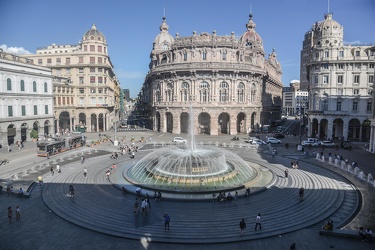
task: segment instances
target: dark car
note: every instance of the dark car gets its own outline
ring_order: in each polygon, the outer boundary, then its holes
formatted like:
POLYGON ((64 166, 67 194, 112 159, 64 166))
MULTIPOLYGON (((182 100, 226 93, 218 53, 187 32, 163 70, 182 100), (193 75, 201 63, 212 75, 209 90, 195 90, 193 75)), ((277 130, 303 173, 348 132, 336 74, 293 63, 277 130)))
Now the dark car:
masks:
POLYGON ((285 138, 285 135, 280 133, 276 133, 276 135, 275 133, 273 137, 276 138, 285 138))

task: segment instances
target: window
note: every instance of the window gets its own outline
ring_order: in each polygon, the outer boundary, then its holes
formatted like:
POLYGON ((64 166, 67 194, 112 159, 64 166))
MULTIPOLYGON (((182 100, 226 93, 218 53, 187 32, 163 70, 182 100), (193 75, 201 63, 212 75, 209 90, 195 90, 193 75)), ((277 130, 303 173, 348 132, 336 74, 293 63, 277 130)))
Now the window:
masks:
POLYGON ((95 73, 95 67, 90 67, 90 73, 95 73))
POLYGON ((369 68, 373 69, 374 67, 374 63, 370 63, 369 66, 369 68))
POLYGON ((358 111, 358 102, 354 101, 356 102, 353 102, 352 110, 354 111, 358 111))
POLYGON ((70 74, 71 73, 71 69, 70 68, 66 68, 66 74, 70 74))
POLYGON ((353 91, 353 95, 359 95, 359 89, 354 89, 353 91))
POLYGON ((25 91, 25 85, 24 80, 21 80, 20 83, 20 91, 25 91))
POLYGON ((52 59, 50 58, 47 59, 47 64, 51 64, 52 63, 52 59))
POLYGON ((98 52, 102 52, 102 46, 98 46, 98 52))
POLYGON ((95 45, 90 45, 90 51, 95 51, 95 45))
POLYGON ((319 75, 314 75, 314 83, 317 84, 319 83, 318 76, 319 75))
POLYGON ((329 82, 329 76, 327 75, 323 75, 323 84, 328 84, 329 82))
POLYGON ((79 105, 84 105, 84 97, 79 97, 79 105))
POLYGON ((356 69, 360 69, 361 68, 361 64, 357 63, 354 64, 354 65, 356 69))
POLYGON ((84 45, 84 51, 87 51, 87 45, 84 45))
POLYGON ((337 95, 343 95, 343 90, 341 89, 337 89, 337 95))
POLYGON ((79 84, 84 84, 84 77, 79 77, 79 84))
POLYGON ((207 52, 205 50, 202 55, 202 59, 205 60, 206 60, 207 56, 207 52))
POLYGON ((98 103, 100 104, 104 104, 104 98, 102 97, 98 97, 98 103))
POLYGON ((48 105, 45 105, 45 114, 48 114, 48 105))
POLYGON ((90 104, 91 104, 95 105, 96 103, 96 97, 90 97, 90 104))
POLYGON ((189 84, 187 82, 183 82, 181 86, 181 100, 182 102, 186 102, 189 101, 189 84))
POLYGON ((336 105, 336 111, 341 111, 341 101, 338 101, 336 105))
POLYGON ((26 116, 26 107, 27 106, 23 105, 21 107, 21 114, 22 116, 26 116))
POLYGON ((84 88, 79 88, 79 92, 80 94, 84 94, 84 88))
POLYGON ((325 51, 324 54, 325 57, 329 57, 329 51, 325 51))
POLYGON ((343 75, 338 75, 337 78, 337 82, 338 84, 342 84, 343 82, 343 75))
POLYGON ((103 89, 102 88, 98 88, 98 93, 102 94, 103 93, 103 89))
POLYGON ((368 83, 374 83, 374 75, 369 75, 368 79, 368 83))
POLYGON ((228 102, 229 100, 229 87, 228 83, 224 82, 222 82, 220 83, 219 96, 219 102, 228 102))
POLYGON ((339 57, 344 57, 344 51, 342 50, 340 51, 339 52, 339 57))
POLYGON ((102 57, 98 57, 98 63, 102 63, 102 57))
POLYGON ((79 63, 84 63, 83 57, 79 57, 79 63))
POLYGON ((8 106, 8 117, 13 117, 13 107, 12 106, 8 106))
POLYGON ((61 65, 61 58, 56 58, 56 65, 61 65))
POLYGON ((208 102, 209 100, 208 101, 209 93, 209 84, 206 82, 201 82, 199 88, 200 102, 208 102))
POLYGON ((328 100, 324 100, 323 103, 323 111, 328 111, 328 100))
POLYGON ((355 54, 356 56, 360 56, 360 51, 356 51, 355 54))
POLYGON ((44 82, 44 92, 47 93, 48 91, 48 87, 47 82, 44 82))
POLYGON ((372 111, 372 102, 367 102, 367 110, 368 112, 372 111))
POLYGON ((90 57, 90 64, 95 64, 95 57, 90 57))
POLYGON ((38 64, 41 65, 42 65, 42 59, 38 59, 38 64))
POLYGON ((103 77, 99 76, 98 79, 98 83, 102 84, 103 82, 103 77))
POLYGON ((359 84, 360 76, 358 75, 354 75, 354 84, 359 84))
POLYGON ((104 47, 104 53, 107 53, 107 49, 108 48, 104 47))
POLYGON ((37 85, 35 81, 33 81, 33 92, 37 92, 37 85))
POLYGON ((319 58, 319 53, 317 52, 316 51, 315 56, 316 59, 319 58))
POLYGON ((237 87, 237 100, 239 103, 243 103, 245 100, 244 96, 245 96, 244 88, 245 90, 245 88, 243 83, 241 82, 240 82, 237 87))
POLYGON ((373 91, 374 90, 370 89, 368 91, 368 96, 372 96, 373 95, 373 91))
POLYGON ((11 80, 9 77, 7 80, 7 90, 10 91, 12 90, 12 85, 11 80))
POLYGON ((70 58, 66 58, 66 65, 70 65, 70 62, 71 64, 70 58))
POLYGON ((325 63, 322 65, 323 69, 329 69, 329 67, 328 63, 325 63))
POLYGON ((340 69, 344 69, 344 64, 340 63, 339 65, 338 63, 338 68, 340 69))
POLYGON ((227 52, 224 50, 222 54, 222 60, 226 60, 227 56, 227 52))
POLYGON ((61 69, 57 68, 59 69, 56 69, 56 74, 59 75, 61 74, 61 69))
POLYGON ((254 83, 253 83, 251 87, 250 98, 250 102, 255 102, 256 92, 256 87, 254 83))
POLYGON ((34 115, 38 115, 37 105, 34 105, 34 115))
POLYGON ((98 68, 98 72, 101 73, 103 72, 103 68, 98 68))
POLYGON ((84 73, 84 69, 83 68, 79 68, 79 73, 84 73))
POLYGON ((95 77, 96 76, 90 76, 90 83, 95 83, 95 79, 96 81, 95 77))
POLYGON ((96 93, 96 88, 90 88, 90 93, 96 93))
POLYGON ((183 54, 183 60, 186 61, 187 61, 187 54, 186 50, 183 54))

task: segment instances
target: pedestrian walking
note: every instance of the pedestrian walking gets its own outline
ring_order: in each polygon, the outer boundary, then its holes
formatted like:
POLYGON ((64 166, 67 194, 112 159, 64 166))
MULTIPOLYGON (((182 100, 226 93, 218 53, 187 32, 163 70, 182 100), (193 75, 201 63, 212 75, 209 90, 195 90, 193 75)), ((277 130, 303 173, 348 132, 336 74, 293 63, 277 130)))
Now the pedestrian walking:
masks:
POLYGON ((240 230, 240 235, 243 236, 244 235, 244 231, 246 228, 246 224, 244 219, 242 219, 239 224, 240 230))
POLYGON ((87 176, 87 169, 88 168, 84 167, 84 174, 83 172, 85 179, 87 176))
POLYGON ((291 247, 290 245, 290 250, 296 250, 297 249, 296 244, 297 243, 292 243, 291 247))
POLYGON ((142 214, 143 216, 144 212, 147 216, 147 200, 146 199, 142 199, 141 207, 142 209, 141 215, 142 214))
POLYGON ((74 189, 73 185, 70 185, 69 188, 69 193, 71 198, 75 197, 74 196, 74 189))
POLYGON ((262 232, 261 221, 261 214, 259 213, 256 217, 255 231, 257 230, 258 224, 260 229, 262 232))
POLYGON ((302 186, 299 190, 299 196, 300 200, 303 200, 304 198, 304 189, 302 186))
POLYGON ((139 207, 138 198, 135 199, 134 208, 134 213, 137 214, 139 213, 139 207))
POLYGON ((288 169, 286 167, 285 172, 285 178, 288 178, 288 169))
POLYGON ((20 187, 17 197, 20 198, 24 197, 23 196, 23 191, 22 187, 20 187))
POLYGON ((51 175, 54 175, 54 169, 52 165, 50 171, 51 171, 51 175))
POLYGON ((8 209, 8 215, 9 223, 12 223, 12 211, 13 213, 11 206, 9 206, 8 209))
POLYGON ((20 213, 20 207, 18 204, 16 207, 16 212, 15 210, 16 214, 16 220, 20 220, 20 216, 21 218, 20 213))
POLYGON ((233 203, 237 204, 238 197, 238 193, 239 192, 235 191, 234 200, 233 198, 233 203))
POLYGON ((150 209, 151 207, 151 205, 148 193, 146 193, 146 199, 147 205, 150 209))
POLYGON ((170 215, 169 217, 168 213, 165 213, 164 217, 163 215, 164 219, 165 230, 168 229, 169 231, 170 223, 170 215))
POLYGON ((85 158, 82 154, 81 159, 81 163, 82 165, 85 161, 85 158))
POLYGON ((57 164, 56 169, 57 173, 61 173, 60 166, 58 165, 57 164))

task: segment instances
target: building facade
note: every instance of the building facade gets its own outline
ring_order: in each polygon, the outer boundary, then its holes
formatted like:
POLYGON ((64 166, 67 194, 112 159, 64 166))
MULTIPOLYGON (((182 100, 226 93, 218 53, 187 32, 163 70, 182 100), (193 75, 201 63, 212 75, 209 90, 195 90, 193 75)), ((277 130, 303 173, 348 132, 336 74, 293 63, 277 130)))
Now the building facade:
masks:
POLYGON ((212 34, 205 32, 198 34, 194 31, 192 36, 182 37, 177 33, 175 38, 168 33, 169 27, 164 16, 160 29, 160 34, 155 38, 150 56, 151 60, 148 73, 138 98, 137 108, 142 112, 150 116, 150 124, 154 130, 176 134, 187 133, 190 119, 194 121, 192 126, 195 134, 208 134, 213 135, 246 133, 252 129, 259 129, 262 125, 269 124, 274 120, 280 119, 282 87, 281 77, 282 71, 274 50, 266 59, 262 39, 255 30, 255 23, 251 15, 246 26, 247 30, 238 38, 233 32, 228 36, 218 36, 214 30, 212 34), (193 113, 188 112, 191 105, 193 113))
POLYGON ((286 116, 304 116, 306 115, 308 100, 308 92, 300 89, 300 81, 296 80, 292 80, 290 84, 290 87, 284 87, 283 90, 283 110, 282 114, 286 116))
POLYGON ((0 138, 2 146, 11 145, 17 141, 25 141, 30 139, 30 131, 35 130, 41 135, 53 133, 54 129, 53 84, 51 70, 50 68, 39 66, 32 64, 30 59, 6 53, 0 50, 0 138))
POLYGON ((55 124, 56 132, 72 131, 76 130, 93 132, 98 131, 105 131, 112 127, 115 122, 119 120, 120 98, 120 85, 113 70, 113 66, 108 53, 108 47, 105 36, 94 25, 82 36, 82 42, 76 45, 59 45, 53 44, 43 48, 38 48, 36 54, 26 55, 32 60, 34 64, 48 67, 52 69, 52 73, 56 78, 56 83, 54 86, 55 124))
POLYGON ((312 28, 305 34, 301 56, 301 88, 305 88, 309 90, 308 113, 308 135, 320 138, 338 138, 342 140, 352 140, 367 141, 370 137, 370 121, 373 110, 373 92, 375 56, 372 46, 344 44, 343 27, 336 21, 332 19, 332 13, 327 13, 323 21, 315 23, 312 28))

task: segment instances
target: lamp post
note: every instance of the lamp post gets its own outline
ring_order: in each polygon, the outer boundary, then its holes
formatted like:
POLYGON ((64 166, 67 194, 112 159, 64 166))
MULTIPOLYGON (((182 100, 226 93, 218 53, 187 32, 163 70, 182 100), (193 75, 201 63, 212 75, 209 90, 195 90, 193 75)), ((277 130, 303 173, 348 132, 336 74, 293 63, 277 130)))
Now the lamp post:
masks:
POLYGON ((114 121, 114 141, 113 142, 114 146, 118 146, 117 135, 116 137, 117 127, 117 121, 114 121))

